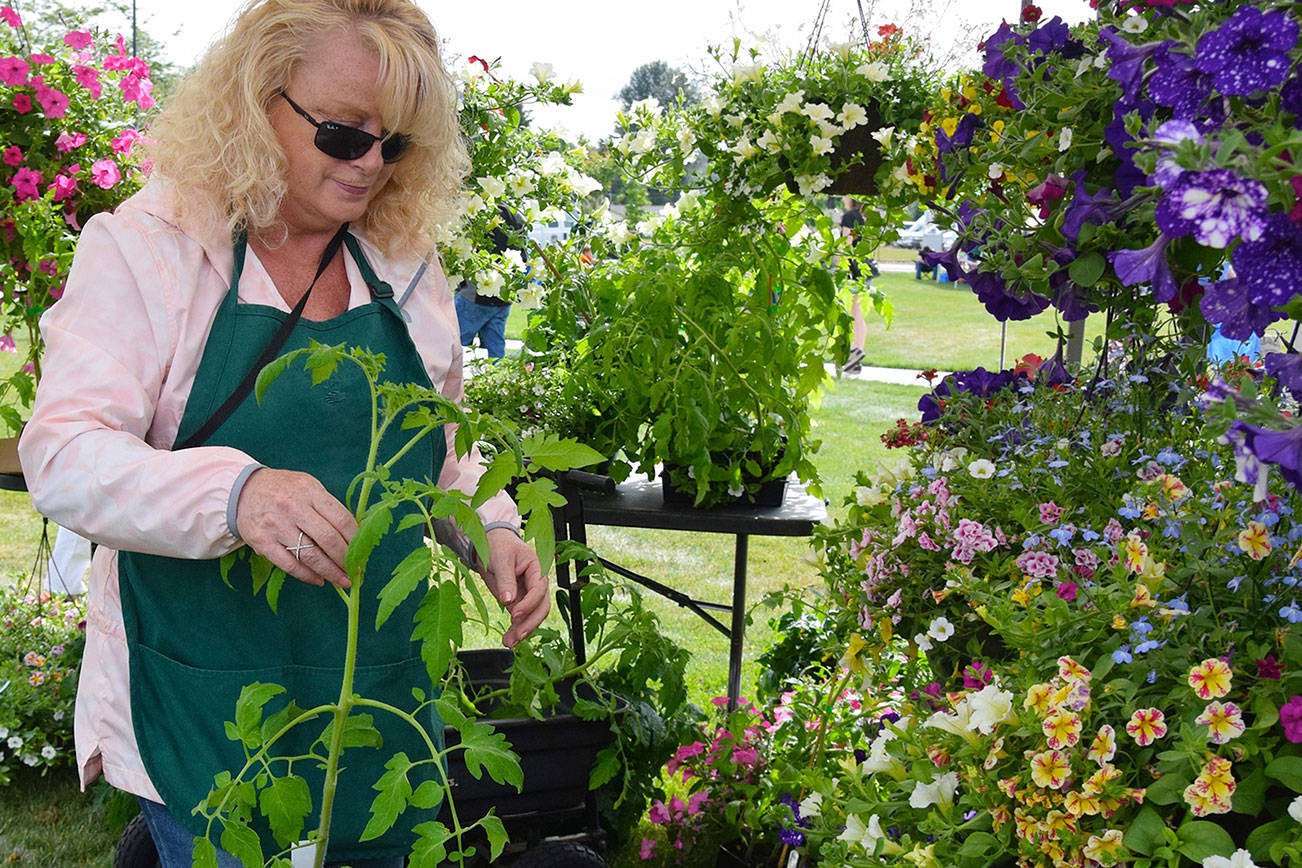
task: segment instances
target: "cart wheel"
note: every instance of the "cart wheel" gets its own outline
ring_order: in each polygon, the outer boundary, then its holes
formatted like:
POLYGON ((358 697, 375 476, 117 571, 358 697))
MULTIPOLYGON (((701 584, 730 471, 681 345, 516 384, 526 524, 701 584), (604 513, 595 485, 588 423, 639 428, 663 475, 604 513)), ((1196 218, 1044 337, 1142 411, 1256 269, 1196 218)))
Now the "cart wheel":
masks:
POLYGON ((591 849, 578 841, 553 841, 544 843, 523 853, 513 864, 514 868, 606 868, 606 863, 601 856, 591 849))
POLYGON ((138 814, 124 829, 116 848, 113 868, 159 868, 159 858, 143 814, 138 814))

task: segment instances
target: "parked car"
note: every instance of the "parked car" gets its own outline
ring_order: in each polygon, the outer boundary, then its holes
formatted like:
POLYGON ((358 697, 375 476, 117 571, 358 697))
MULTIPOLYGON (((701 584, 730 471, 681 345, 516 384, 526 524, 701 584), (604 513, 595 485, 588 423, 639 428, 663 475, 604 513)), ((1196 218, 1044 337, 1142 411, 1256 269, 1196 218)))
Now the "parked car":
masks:
POLYGON ((899 237, 896 244, 902 247, 913 248, 928 247, 935 252, 950 247, 957 239, 957 233, 950 229, 945 229, 935 222, 930 211, 924 211, 919 217, 899 230, 899 237))

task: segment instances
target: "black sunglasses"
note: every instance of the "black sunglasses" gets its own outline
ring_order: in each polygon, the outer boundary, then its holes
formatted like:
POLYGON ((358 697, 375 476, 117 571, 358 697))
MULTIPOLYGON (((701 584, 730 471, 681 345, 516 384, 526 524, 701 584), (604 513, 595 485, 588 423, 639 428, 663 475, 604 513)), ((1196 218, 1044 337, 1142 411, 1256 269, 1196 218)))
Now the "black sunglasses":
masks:
POLYGON ((278 94, 285 99, 292 109, 316 128, 314 143, 317 149, 331 157, 342 160, 355 160, 369 152, 376 141, 380 142, 382 159, 386 163, 393 163, 401 159, 411 144, 410 136, 395 133, 384 136, 376 136, 360 129, 330 121, 317 121, 282 91, 278 94))

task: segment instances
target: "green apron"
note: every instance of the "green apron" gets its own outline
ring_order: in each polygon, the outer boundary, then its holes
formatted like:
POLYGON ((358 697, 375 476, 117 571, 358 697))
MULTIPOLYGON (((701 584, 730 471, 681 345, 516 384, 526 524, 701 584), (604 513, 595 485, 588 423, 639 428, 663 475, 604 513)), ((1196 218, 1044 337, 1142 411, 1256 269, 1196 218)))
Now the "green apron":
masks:
MULTIPOLYGON (((173 815, 194 834, 203 835, 205 821, 190 811, 207 797, 216 773, 242 769, 246 759, 242 745, 225 735, 242 687, 255 681, 287 688, 264 708, 268 716, 293 700, 302 709, 338 700, 346 641, 346 608, 332 586, 315 587, 287 577, 274 614, 263 596, 254 597, 247 560, 237 564, 224 584, 217 560, 186 560, 123 551, 119 556, 119 579, 129 654, 130 696, 135 735, 147 773, 173 815)), ((205 443, 240 448, 265 466, 311 473, 342 503, 351 479, 364 468, 370 440, 370 390, 362 373, 351 363, 341 363, 333 377, 315 388, 301 364, 289 367, 265 393, 260 406, 251 394, 205 443)), ((429 677, 410 634, 419 595, 412 595, 376 633, 377 595, 401 559, 423 543, 424 527, 420 525, 389 535, 371 555, 363 588, 355 693, 410 709, 413 686, 430 693, 429 677)), ((415 761, 429 753, 413 728, 389 714, 373 712, 384 746, 349 748, 343 757, 332 822, 330 860, 374 858, 409 853, 412 825, 433 818, 433 813, 409 810, 385 836, 358 845, 386 758, 402 750, 415 761)), ((215 318, 178 433, 177 443, 202 425, 245 375, 287 314, 271 307, 238 303, 237 293, 247 245, 236 242, 232 283, 215 318)), ((385 380, 431 384, 389 287, 375 276, 355 240, 344 239, 371 291, 373 301, 324 322, 300 320, 285 343, 285 352, 317 342, 363 347, 386 356, 385 380)), ((444 461, 446 441, 438 430, 397 462, 391 478, 437 479, 444 461)), ((276 756, 303 756, 331 718, 323 715, 276 744, 276 756)), ((297 760, 292 770, 310 783, 314 803, 304 833, 318 825, 323 773, 315 760, 297 760)), ((393 455, 409 435, 394 425, 380 447, 379 461, 393 455)), ((431 706, 425 725, 440 745, 443 726, 431 706)), ((409 775, 413 786, 436 775, 432 765, 422 765, 409 775)), ((266 853, 277 852, 265 827, 261 829, 266 853)))

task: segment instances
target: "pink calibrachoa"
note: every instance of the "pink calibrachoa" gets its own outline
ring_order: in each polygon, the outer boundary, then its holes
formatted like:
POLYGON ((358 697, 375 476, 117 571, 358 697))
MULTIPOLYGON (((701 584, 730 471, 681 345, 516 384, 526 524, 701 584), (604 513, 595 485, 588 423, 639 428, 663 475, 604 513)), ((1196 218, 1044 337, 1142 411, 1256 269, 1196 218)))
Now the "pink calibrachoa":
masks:
POLYGON ((1063 507, 1057 505, 1052 501, 1038 504, 1039 516, 1041 523, 1053 525, 1058 523, 1063 511, 1063 507))
POLYGON ((1150 745, 1155 739, 1163 737, 1167 731, 1164 713, 1159 709, 1151 707, 1135 711, 1126 725, 1126 731, 1136 742, 1141 747, 1150 745))
POLYGON ((1190 669, 1187 682, 1201 700, 1218 699, 1228 694, 1231 686, 1231 670, 1226 662, 1218 658, 1208 658, 1190 669))
POLYGON ((1215 744, 1223 744, 1243 734, 1246 728, 1240 709, 1234 702, 1222 703, 1214 700, 1207 707, 1203 713, 1196 718, 1196 723, 1208 725, 1210 741, 1215 744))
POLYGON ((1052 749, 1035 754, 1031 760, 1031 774, 1032 780, 1037 786, 1052 789, 1061 789, 1066 783, 1070 775, 1070 767, 1066 752, 1052 749))
POLYGON ((1247 527, 1238 534, 1238 546, 1253 560, 1262 560, 1272 551, 1269 530, 1265 525, 1260 522, 1253 520, 1248 522, 1247 527))
POLYGON ((1015 564, 1028 577, 1043 579, 1055 577, 1060 561, 1056 555, 1046 552, 1032 550, 1025 552, 1016 559, 1015 564))

